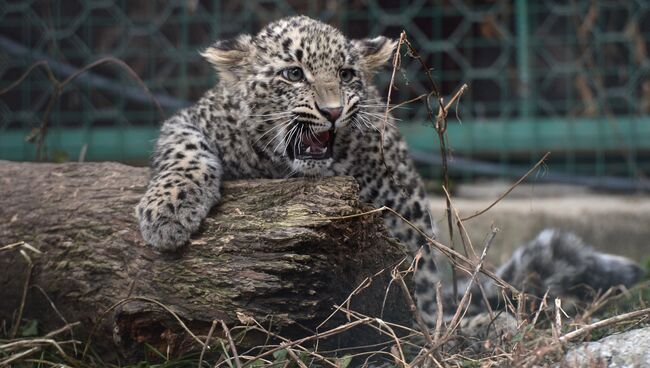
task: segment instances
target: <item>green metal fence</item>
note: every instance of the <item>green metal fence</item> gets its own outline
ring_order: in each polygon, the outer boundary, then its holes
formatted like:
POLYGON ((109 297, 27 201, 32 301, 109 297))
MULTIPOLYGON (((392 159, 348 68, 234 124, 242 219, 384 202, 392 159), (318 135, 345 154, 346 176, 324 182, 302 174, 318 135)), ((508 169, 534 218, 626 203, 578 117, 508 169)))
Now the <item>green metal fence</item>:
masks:
MULTIPOLYGON (((381 34, 397 38, 402 28, 427 62, 445 95, 453 93, 462 82, 470 85, 458 108, 459 123, 451 119, 448 135, 454 158, 451 165, 454 174, 468 178, 487 175, 515 175, 547 151, 552 151, 549 171, 564 177, 588 177, 606 182, 616 176, 634 184, 645 177, 650 168, 650 85, 648 51, 650 36, 650 2, 593 0, 497 1, 426 0, 404 1, 375 0, 361 1, 248 1, 190 0, 168 1, 131 0, 63 1, 0 1, 0 90, 12 85, 35 62, 46 61, 57 81, 62 81, 89 64, 109 55, 125 62, 141 78, 168 115, 197 98, 216 81, 213 72, 196 52, 218 38, 227 38, 242 32, 254 32, 273 19, 292 14, 308 14, 343 29, 349 35, 356 38, 381 34)), ((47 160, 114 160, 146 163, 162 116, 130 72, 111 62, 85 71, 61 90, 48 113, 48 104, 56 88, 41 65, 7 93, 0 95, 0 159, 36 160, 38 147, 47 160), (48 120, 43 142, 38 143, 44 118, 48 120)), ((425 173, 437 175, 437 141, 422 105, 415 104, 397 114, 403 119, 402 128, 425 173)), ((404 100, 427 91, 426 77, 419 64, 405 56, 398 80, 398 91, 393 100, 404 100)), ((385 85, 389 76, 388 71, 378 78, 385 85)))

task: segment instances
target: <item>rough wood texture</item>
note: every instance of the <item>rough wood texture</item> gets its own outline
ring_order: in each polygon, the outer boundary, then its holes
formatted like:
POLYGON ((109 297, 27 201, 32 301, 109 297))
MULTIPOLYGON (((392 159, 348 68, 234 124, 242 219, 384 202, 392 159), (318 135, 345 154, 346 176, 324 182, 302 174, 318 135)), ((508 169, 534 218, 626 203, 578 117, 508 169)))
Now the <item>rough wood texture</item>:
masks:
MULTIPOLYGON (((240 312, 267 324, 271 321, 276 331, 290 337, 305 335, 305 329, 314 328, 366 278, 385 268, 391 268, 405 256, 402 247, 388 237, 380 218, 371 216, 346 220, 331 221, 326 218, 356 213, 367 208, 358 203, 356 182, 350 178, 338 177, 319 180, 299 179, 226 182, 222 204, 215 208, 189 246, 176 255, 161 255, 144 244, 137 229, 133 209, 146 187, 147 170, 112 163, 82 164, 37 164, 0 161, 0 245, 24 240, 45 253, 31 258, 35 261, 24 317, 38 319, 44 328, 60 327, 63 323, 35 285, 44 290, 68 322, 81 321, 86 332, 98 322, 100 327, 93 341, 104 346, 114 340, 126 354, 137 353, 143 341, 173 352, 183 353, 192 343, 169 313, 155 304, 135 300, 117 307, 102 319, 100 315, 112 305, 128 297, 141 296, 161 301, 180 316, 196 334, 206 334, 214 318, 233 326, 239 322, 235 313, 240 312)), ((0 317, 10 322, 19 304, 27 269, 26 263, 16 250, 0 253, 0 317)), ((353 299, 352 308, 372 316, 380 316, 389 274, 385 271, 353 299)), ((408 313, 400 295, 392 290, 384 307, 383 318, 408 325, 408 313)), ((377 336, 355 328, 343 340, 364 343, 377 336)), ((243 344, 254 345, 260 337, 250 334, 243 344)))

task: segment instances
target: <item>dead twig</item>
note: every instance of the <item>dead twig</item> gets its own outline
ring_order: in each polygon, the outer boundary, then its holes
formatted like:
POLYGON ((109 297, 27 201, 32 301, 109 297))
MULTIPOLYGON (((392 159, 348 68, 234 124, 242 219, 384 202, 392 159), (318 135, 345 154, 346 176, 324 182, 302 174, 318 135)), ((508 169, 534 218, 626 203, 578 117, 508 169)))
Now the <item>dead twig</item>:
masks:
POLYGON ((10 363, 20 359, 33 353, 40 350, 41 348, 40 346, 36 346, 29 349, 20 353, 12 355, 8 358, 4 360, 0 361, 0 366, 3 367, 8 367, 10 363))
POLYGON ((286 350, 288 354, 297 365, 301 368, 307 368, 307 367, 303 361, 298 357, 292 349, 288 348, 286 350))
POLYGON ((31 259, 24 250, 21 249, 19 252, 27 262, 27 269, 25 279, 23 286, 23 291, 21 297, 21 299, 16 317, 10 333, 10 338, 15 338, 18 332, 19 327, 20 327, 25 305, 27 294, 31 280, 32 273, 34 265, 31 259))
POLYGON ((476 281, 476 279, 482 267, 490 247, 496 235, 500 230, 494 226, 485 241, 483 251, 481 255, 480 259, 476 265, 473 273, 457 309, 450 323, 446 333, 444 337, 449 337, 453 333, 457 326, 460 322, 461 311, 466 303, 468 303, 468 299, 471 293, 472 286, 476 281))
POLYGON ((277 351, 290 347, 321 338, 324 338, 333 336, 348 330, 358 325, 367 324, 374 319, 369 317, 359 320, 350 322, 340 326, 338 326, 322 333, 310 336, 293 341, 289 341, 282 346, 278 346, 263 352, 251 358, 252 362, 272 354, 277 351))
MULTIPOLYGON (((69 328, 69 326, 74 326, 79 325, 79 321, 72 324, 68 322, 66 318, 62 314, 51 299, 47 294, 43 288, 38 285, 32 285, 32 287, 39 291, 48 302, 52 308, 59 318, 63 321, 65 325, 60 329, 55 331, 69 330, 71 339, 75 340, 74 332, 72 328, 69 328)), ((73 346, 75 357, 77 354, 77 347, 75 343, 73 346)), ((47 336, 49 337, 54 332, 50 332, 47 336)))
MULTIPOLYGON (((290 340, 282 336, 272 332, 268 329, 263 327, 257 320, 251 318, 252 322, 256 325, 251 327, 267 334, 267 336, 275 338, 285 343, 290 343, 290 340)), ((334 368, 338 368, 337 365, 331 362, 325 357, 311 350, 306 348, 299 344, 296 345, 296 347, 300 348, 302 352, 306 353, 311 356, 316 358, 330 366, 334 368)), ((341 308, 339 305, 337 308, 341 308)))
POLYGON ((28 250, 37 254, 42 254, 42 252, 36 248, 27 243, 23 241, 18 241, 20 242, 13 243, 0 247, 0 252, 7 251, 20 247, 26 250, 28 250))
POLYGON ((236 364, 237 368, 241 368, 242 367, 236 347, 230 333, 229 329, 223 320, 221 320, 221 325, 225 335, 227 339, 236 364))
POLYGON ((203 361, 204 355, 206 351, 209 347, 209 344, 216 327, 218 320, 213 320, 209 331, 199 357, 198 368, 201 368, 203 361))
POLYGON ((419 311, 403 278, 399 272, 393 272, 393 279, 397 280, 398 284, 401 288, 403 292, 404 297, 409 307, 410 311, 417 323, 428 345, 433 346, 434 341, 429 332, 428 328, 421 315, 419 311))
POLYGON ((443 323, 443 317, 444 313, 442 299, 441 295, 442 293, 442 285, 440 281, 437 281, 435 286, 436 290, 436 300, 437 308, 436 323, 434 333, 434 344, 431 345, 437 345, 441 334, 443 323))
POLYGON ((488 207, 462 219, 462 221, 466 221, 472 219, 481 215, 488 211, 504 198, 522 182, 543 163, 550 154, 550 152, 546 152, 540 160, 519 179, 515 183, 509 187, 509 189, 500 196, 492 203, 488 207))
MULTIPOLYGON (((402 33, 403 38, 403 42, 407 47, 409 51, 409 55, 417 60, 421 65, 429 81, 431 91, 426 96, 425 103, 429 120, 433 122, 440 144, 440 152, 442 160, 443 183, 443 187, 449 188, 448 159, 448 155, 449 151, 446 139, 447 119, 447 112, 454 102, 458 100, 466 90, 469 87, 464 83, 455 94, 446 106, 445 105, 436 83, 431 74, 431 70, 407 38, 404 30, 402 33), (435 117, 429 101, 430 96, 435 96, 439 106, 438 113, 435 117)), ((450 243, 450 247, 454 250, 453 230, 450 199, 446 198, 446 215, 447 219, 450 243)), ((455 266, 452 262, 453 295, 455 299, 458 293, 457 288, 457 271, 455 266)))

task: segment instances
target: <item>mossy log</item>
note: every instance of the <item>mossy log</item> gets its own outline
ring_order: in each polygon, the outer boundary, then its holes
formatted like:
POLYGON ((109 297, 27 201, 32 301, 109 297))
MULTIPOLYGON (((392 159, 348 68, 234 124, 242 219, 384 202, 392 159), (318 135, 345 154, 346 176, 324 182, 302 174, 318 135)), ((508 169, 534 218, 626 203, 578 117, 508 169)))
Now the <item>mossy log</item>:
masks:
MULTIPOLYGON (((388 236, 380 216, 364 216, 338 220, 332 218, 361 212, 369 208, 358 201, 358 187, 353 178, 300 179, 233 181, 224 184, 222 201, 211 213, 186 248, 175 254, 161 254, 145 244, 139 233, 133 209, 146 187, 148 170, 114 163, 52 164, 19 163, 0 161, 0 246, 23 240, 41 251, 41 255, 30 253, 33 267, 22 319, 37 319, 44 332, 62 326, 62 316, 69 322, 81 321, 82 335, 97 325, 93 342, 103 348, 117 347, 128 356, 140 353, 145 342, 176 355, 197 347, 167 309, 142 299, 131 300, 109 309, 127 298, 142 297, 158 301, 177 314, 196 335, 206 335, 214 320, 222 320, 229 326, 241 325, 241 316, 248 316, 290 338, 308 335, 367 278, 386 268, 370 285, 353 297, 350 307, 360 313, 408 325, 410 320, 407 306, 396 287, 385 297, 391 269, 405 256, 403 247, 388 236)), ((0 317, 11 324, 20 305, 28 266, 24 258, 15 249, 0 253, 0 317)), ((336 344, 364 344, 375 340, 379 334, 355 328, 340 336, 336 344)), ((251 347, 263 340, 251 332, 240 343, 251 347)), ((338 313, 328 326, 346 321, 338 313)))

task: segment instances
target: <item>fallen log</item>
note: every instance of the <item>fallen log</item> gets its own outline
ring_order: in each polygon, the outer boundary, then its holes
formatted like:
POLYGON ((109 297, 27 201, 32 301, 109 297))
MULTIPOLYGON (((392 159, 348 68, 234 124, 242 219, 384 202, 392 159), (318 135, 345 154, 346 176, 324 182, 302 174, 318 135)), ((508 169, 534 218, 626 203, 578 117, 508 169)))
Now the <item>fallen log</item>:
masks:
MULTIPOLYGON (((230 328, 255 320, 288 338, 296 338, 311 334, 364 280, 383 270, 370 284, 352 297, 349 307, 363 314, 407 325, 411 322, 408 307, 395 287, 385 299, 391 269, 405 256, 402 246, 389 237, 379 216, 365 216, 336 221, 331 218, 360 212, 369 209, 358 201, 358 186, 352 178, 264 180, 225 182, 222 201, 211 213, 187 247, 175 254, 161 254, 145 245, 138 232, 133 209, 146 187, 148 170, 114 163, 52 164, 0 162, 0 246, 24 240, 43 254, 29 253, 33 266, 22 314, 20 308, 28 267, 24 258, 15 248, 0 252, 0 318, 10 324, 21 314, 23 320, 36 319, 44 332, 80 320, 85 336, 96 326, 92 342, 101 349, 114 349, 115 344, 126 357, 139 357, 145 342, 175 357, 197 347, 196 340, 181 325, 173 313, 197 336, 206 336, 214 320, 224 321, 230 328)), ((354 328, 338 336, 335 345, 365 344, 376 341, 379 335, 362 328, 354 328)), ((243 346, 257 346, 266 336, 252 331, 237 342, 243 346)), ((346 321, 338 312, 319 332, 346 321)))

